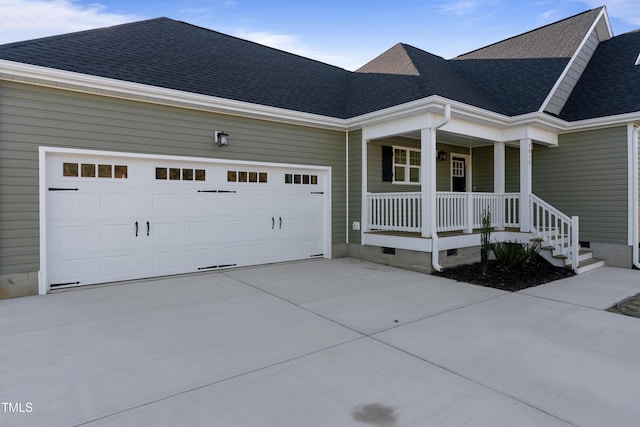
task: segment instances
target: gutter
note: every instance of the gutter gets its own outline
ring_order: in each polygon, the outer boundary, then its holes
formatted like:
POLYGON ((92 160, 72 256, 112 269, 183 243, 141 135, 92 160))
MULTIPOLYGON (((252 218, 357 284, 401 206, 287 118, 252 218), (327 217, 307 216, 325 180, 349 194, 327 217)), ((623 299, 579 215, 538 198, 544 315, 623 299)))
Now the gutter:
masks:
MULTIPOLYGON (((444 269, 439 262, 438 239, 437 230, 437 222, 434 203, 432 203, 430 208, 431 210, 431 217, 430 226, 431 228, 430 233, 432 240, 432 253, 431 257, 432 261, 432 265, 435 270, 439 272, 443 271, 444 269)), ((451 118, 451 104, 445 104, 444 109, 444 115, 443 119, 431 128, 434 132, 434 136, 436 136, 437 130, 447 124, 451 118)), ((435 195, 436 172, 434 167, 428 172, 433 175, 430 183, 434 191, 430 191, 429 193, 435 195)), ((433 144, 436 144, 437 139, 434 139, 433 144)), ((436 161, 433 158, 432 161, 436 161)))

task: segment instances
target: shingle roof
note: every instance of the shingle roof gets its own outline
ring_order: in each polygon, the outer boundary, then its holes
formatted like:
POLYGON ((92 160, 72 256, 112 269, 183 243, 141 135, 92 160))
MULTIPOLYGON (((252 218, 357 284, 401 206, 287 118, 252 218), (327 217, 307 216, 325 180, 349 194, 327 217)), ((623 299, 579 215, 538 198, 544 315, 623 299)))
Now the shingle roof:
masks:
POLYGON ((351 73, 342 69, 199 27, 166 18, 150 20, 0 46, 0 58, 19 62, 190 92, 329 116, 342 117, 345 110, 345 94, 348 90, 351 73))
MULTIPOLYGON (((448 60, 405 44, 398 44, 355 72, 349 71, 210 30, 166 18, 162 18, 16 43, 0 45, 0 58, 18 62, 270 106, 340 118, 349 118, 434 95, 438 95, 510 116, 537 111, 602 9, 598 8, 448 60)), ((640 99, 635 90, 626 92, 617 82, 612 64, 619 60, 619 53, 637 41, 616 38, 601 45, 562 114, 566 118, 606 115, 613 109, 639 109, 635 100, 640 99), (588 99, 591 87, 602 81, 612 83, 609 88, 600 88, 604 96, 629 95, 623 107, 613 102, 604 102, 596 108, 588 99)), ((626 70, 632 79, 637 69, 626 70)))
POLYGON ((457 60, 476 59, 502 59, 569 58, 574 54, 591 26, 604 7, 603 6, 564 19, 473 51, 453 58, 457 60))
POLYGON ((407 45, 397 45, 359 69, 361 73, 399 74, 416 76, 416 86, 421 87, 421 96, 439 95, 510 116, 538 111, 569 61, 582 42, 602 8, 597 8, 565 19, 454 58, 448 61, 407 45))
POLYGON ((599 7, 562 20, 457 57, 452 60, 456 67, 484 91, 492 96, 498 107, 498 111, 511 116, 537 111, 541 106, 568 63, 584 39, 603 7, 599 7))
POLYGON ((349 97, 349 113, 354 116, 365 112, 372 111, 433 95, 438 95, 484 108, 491 109, 495 107, 490 98, 481 92, 454 68, 450 62, 440 57, 405 44, 398 44, 393 47, 369 63, 357 70, 351 85, 349 97))
POLYGON ((571 121, 628 113, 640 111, 640 65, 635 65, 640 55, 640 30, 620 35, 600 43, 582 76, 560 114, 561 118, 571 121))

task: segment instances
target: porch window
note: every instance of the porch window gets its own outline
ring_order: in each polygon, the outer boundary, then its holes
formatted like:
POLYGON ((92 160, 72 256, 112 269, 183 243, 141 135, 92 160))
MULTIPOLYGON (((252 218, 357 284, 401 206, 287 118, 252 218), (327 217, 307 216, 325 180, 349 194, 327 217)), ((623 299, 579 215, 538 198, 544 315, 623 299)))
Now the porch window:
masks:
POLYGON ((393 183, 409 184, 420 184, 420 163, 421 157, 420 150, 412 149, 401 147, 394 147, 394 151, 393 162, 394 166, 393 183))

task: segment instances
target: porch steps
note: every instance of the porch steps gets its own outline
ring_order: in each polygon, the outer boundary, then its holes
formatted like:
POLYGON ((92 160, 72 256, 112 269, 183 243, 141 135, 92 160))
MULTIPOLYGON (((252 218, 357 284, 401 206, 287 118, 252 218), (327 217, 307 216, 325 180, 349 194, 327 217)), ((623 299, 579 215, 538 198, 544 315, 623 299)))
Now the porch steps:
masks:
MULTIPOLYGON (((605 265, 605 260, 593 257, 593 252, 587 248, 580 248, 578 258, 578 267, 575 273, 580 274, 596 269, 605 265)), ((546 245, 542 238, 535 238, 531 241, 536 241, 541 243, 540 255, 552 264, 552 265, 560 267, 571 267, 571 260, 565 255, 554 253, 554 247, 550 245, 546 245)))

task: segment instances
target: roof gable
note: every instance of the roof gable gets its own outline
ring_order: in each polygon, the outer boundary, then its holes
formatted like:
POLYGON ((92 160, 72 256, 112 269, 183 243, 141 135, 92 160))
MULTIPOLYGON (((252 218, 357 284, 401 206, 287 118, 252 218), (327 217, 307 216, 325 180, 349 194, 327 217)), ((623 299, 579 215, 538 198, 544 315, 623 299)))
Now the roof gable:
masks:
POLYGON ((640 65, 635 65, 640 51, 640 30, 620 35, 600 43, 575 88, 561 112, 560 117, 568 121, 574 121, 636 112, 640 111, 640 65))
POLYGON ((399 43, 394 46, 355 71, 358 73, 374 73, 383 74, 406 75, 416 76, 420 74, 407 51, 407 46, 401 43, 399 43))
POLYGON ((573 16, 487 46, 456 57, 454 60, 483 59, 499 59, 570 58, 579 47, 593 23, 604 7, 600 7, 573 16))
POLYGON ((450 62, 440 57, 406 44, 397 44, 355 72, 352 81, 349 100, 350 104, 349 111, 351 116, 371 111, 372 106, 379 109, 430 96, 437 95, 483 108, 495 110, 495 106, 490 97, 483 93, 455 69, 450 62))
POLYGON ((539 111, 545 104, 574 56, 583 44, 594 24, 603 11, 601 7, 556 22, 454 58, 452 62, 470 79, 486 92, 492 95, 501 112, 510 115, 516 115, 539 111))

